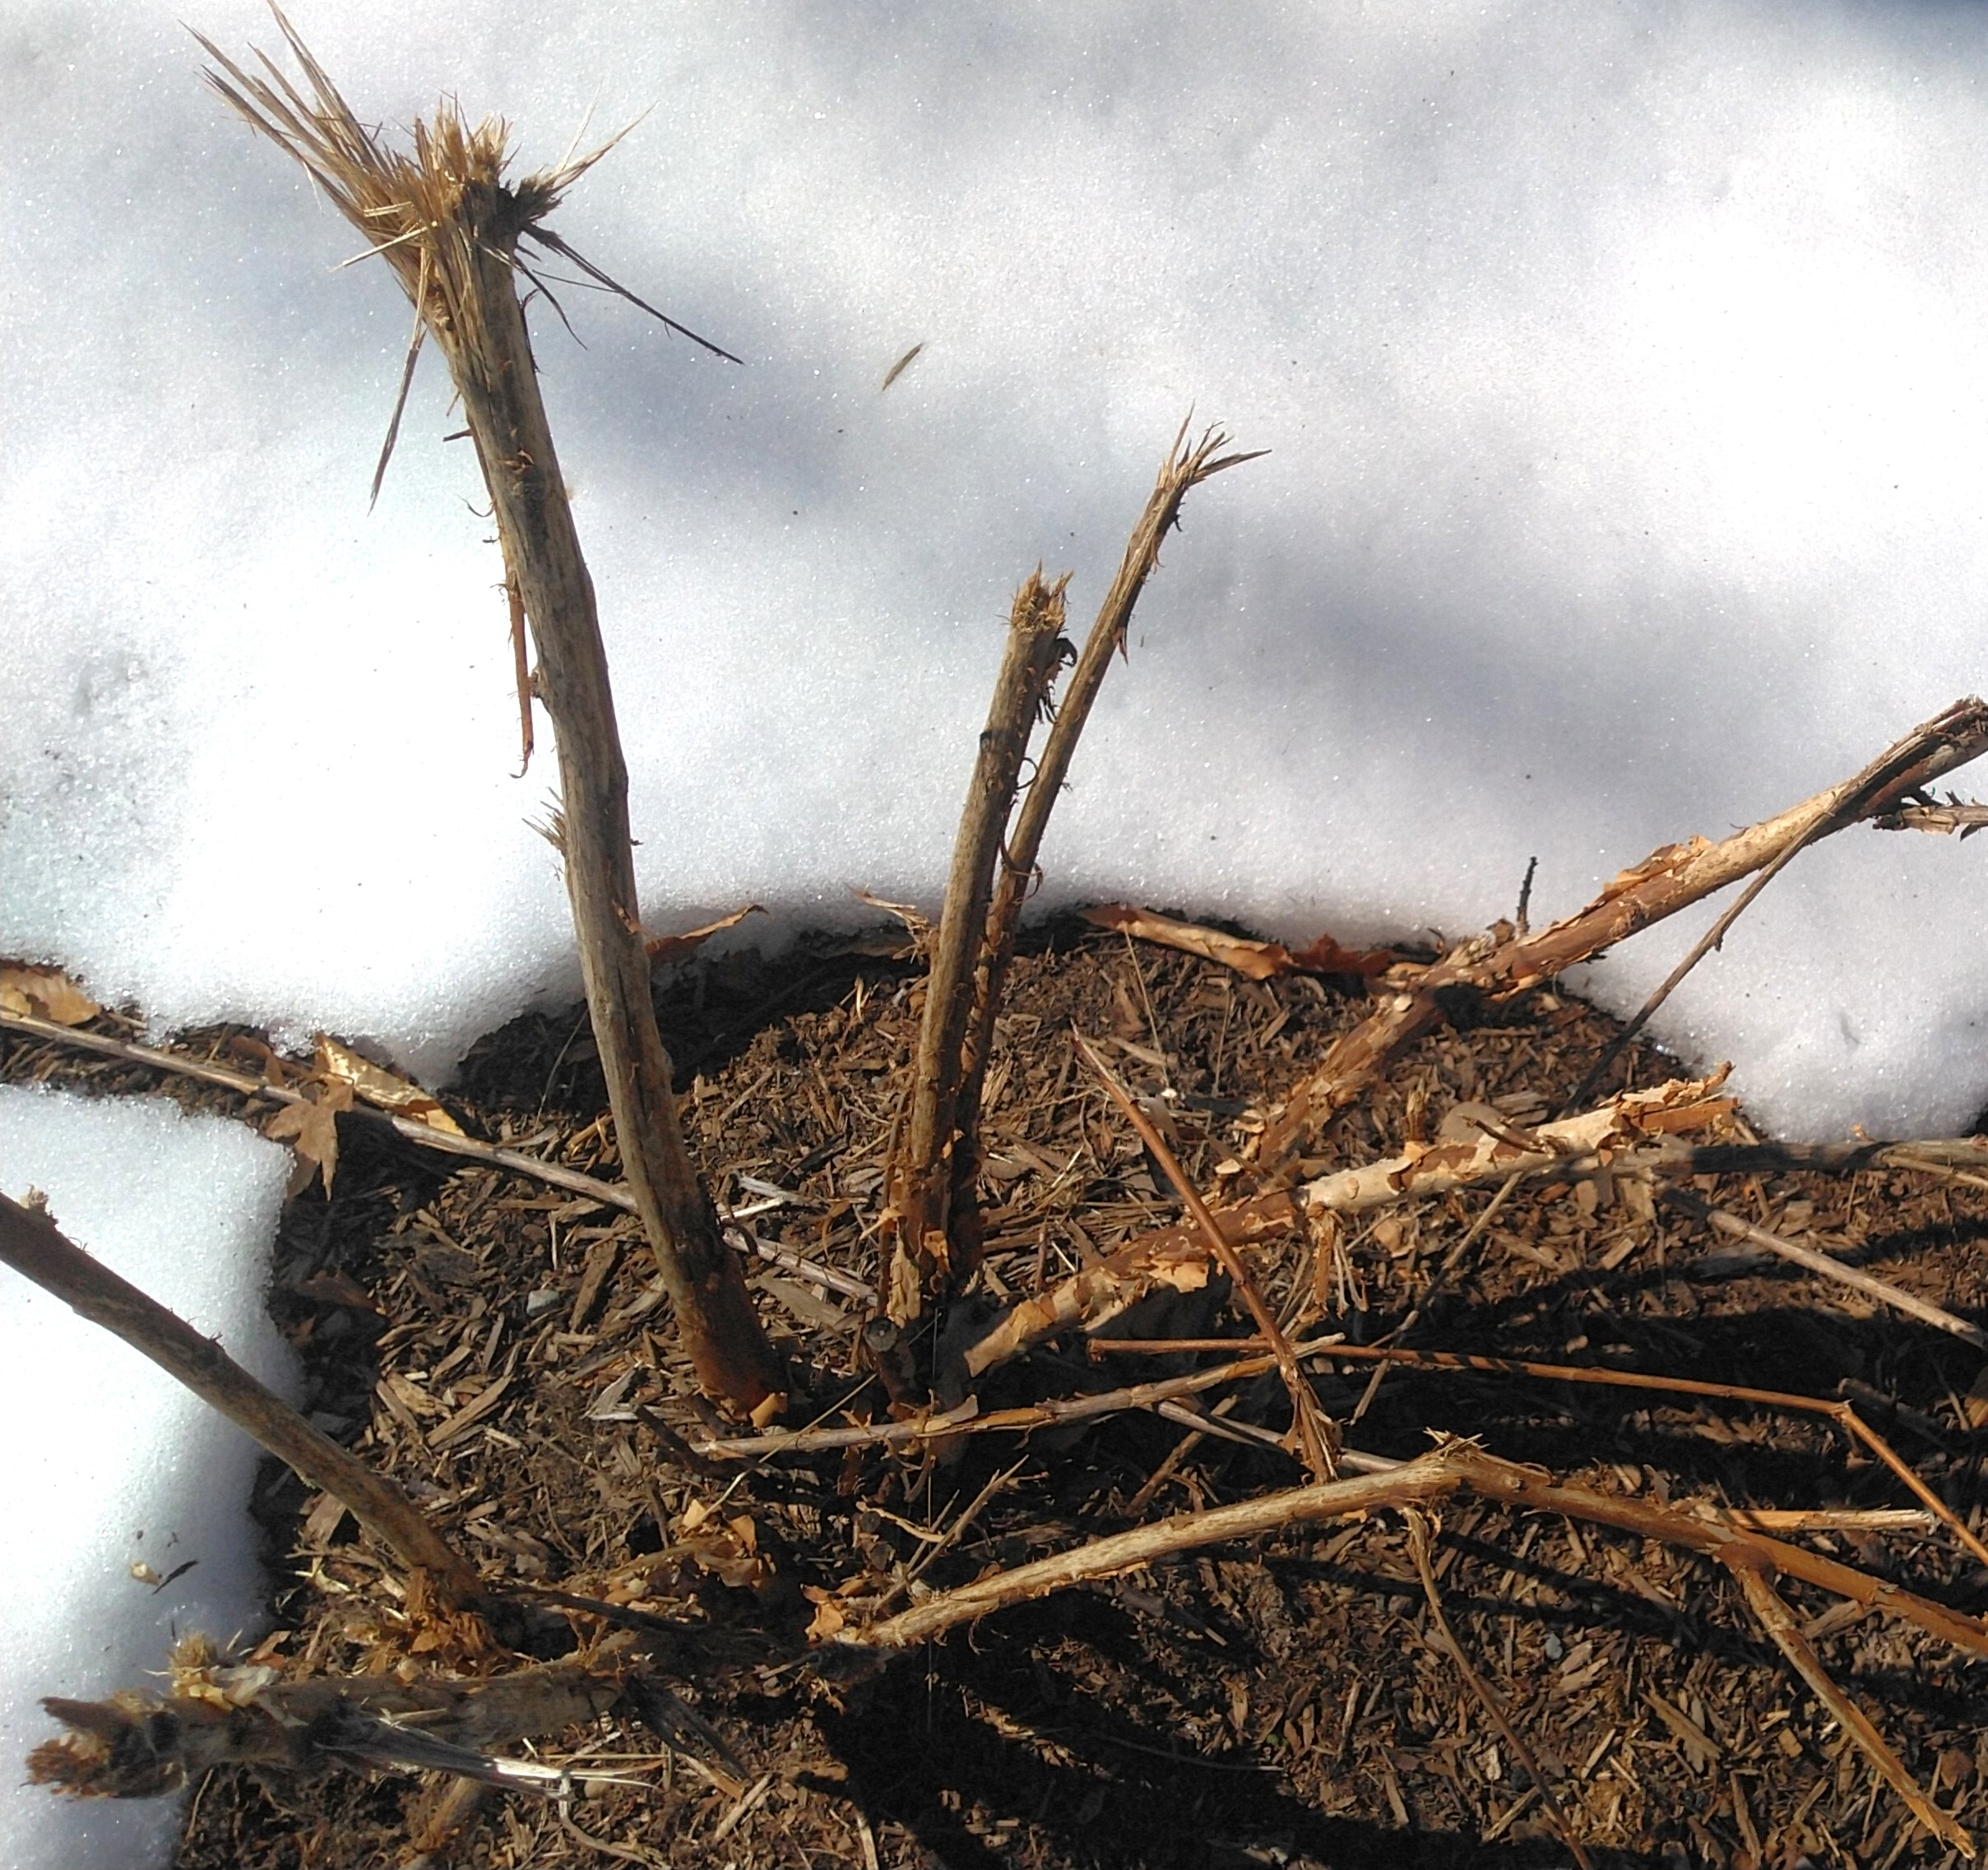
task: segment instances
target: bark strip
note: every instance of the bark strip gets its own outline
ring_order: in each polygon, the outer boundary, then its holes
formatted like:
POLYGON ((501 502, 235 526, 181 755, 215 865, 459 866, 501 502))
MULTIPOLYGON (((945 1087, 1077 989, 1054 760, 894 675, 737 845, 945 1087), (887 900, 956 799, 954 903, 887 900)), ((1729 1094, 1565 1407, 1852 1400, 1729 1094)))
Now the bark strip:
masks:
POLYGON ((475 1571, 400 1488, 327 1437, 227 1354, 220 1345, 67 1240, 46 1215, 0 1196, 0 1261, 141 1353, 245 1432, 311 1486, 341 1502, 365 1528, 411 1566, 428 1573, 437 1597, 449 1608, 472 1604, 482 1593, 475 1571))

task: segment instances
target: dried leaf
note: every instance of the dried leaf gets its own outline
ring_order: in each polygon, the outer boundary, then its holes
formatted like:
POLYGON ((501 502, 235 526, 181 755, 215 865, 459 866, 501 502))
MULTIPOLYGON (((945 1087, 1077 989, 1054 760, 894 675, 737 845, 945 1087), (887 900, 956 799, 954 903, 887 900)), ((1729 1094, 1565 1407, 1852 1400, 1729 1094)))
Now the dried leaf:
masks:
POLYGON ((679 1520, 678 1549, 704 1571, 714 1574, 728 1587, 759 1590, 772 1580, 773 1567, 757 1549, 757 1527, 748 1515, 739 1515, 728 1521, 719 1520, 715 1508, 693 1500, 679 1520))
POLYGON ((1386 972, 1397 958, 1386 950, 1357 951, 1344 947, 1328 933, 1295 954, 1280 943, 1253 940, 1169 918, 1126 904, 1108 904, 1082 910, 1082 918, 1096 927, 1116 930, 1229 966, 1249 979, 1259 981, 1298 973, 1356 974, 1372 979, 1386 972))
POLYGON ((766 913, 761 905, 752 904, 704 926, 680 933, 656 937, 645 937, 645 949, 651 962, 657 963, 675 960, 692 952, 714 935, 737 925, 751 914, 766 913))
POLYGON ((0 1011, 18 1016, 37 1017, 65 1026, 79 1025, 95 1017, 102 1009, 58 969, 12 963, 0 965, 0 1011))
POLYGON ((365 1102, 423 1123, 440 1132, 461 1136, 462 1130, 437 1101, 419 1085, 373 1062, 336 1039, 320 1034, 316 1041, 316 1060, 318 1075, 326 1083, 342 1082, 365 1102))
POLYGON ((336 1078, 321 1084, 314 1098, 307 1091, 304 1102, 284 1106, 264 1127, 263 1134, 272 1140, 290 1141, 297 1159, 285 1195, 293 1197, 308 1186, 313 1178, 321 1174, 327 1197, 331 1193, 338 1155, 336 1118, 354 1108, 354 1089, 349 1081, 336 1078))

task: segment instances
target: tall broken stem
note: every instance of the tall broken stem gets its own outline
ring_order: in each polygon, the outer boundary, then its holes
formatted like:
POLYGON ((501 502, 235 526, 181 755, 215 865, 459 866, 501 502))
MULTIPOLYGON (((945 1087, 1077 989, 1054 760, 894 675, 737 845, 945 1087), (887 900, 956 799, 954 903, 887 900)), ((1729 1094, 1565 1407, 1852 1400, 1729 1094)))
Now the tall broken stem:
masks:
POLYGON ((202 39, 222 71, 209 79, 248 121, 299 161, 395 272, 448 364, 492 502, 514 609, 521 600, 539 655, 535 688, 556 727, 561 780, 560 840, 585 989, 624 1173, 693 1367, 705 1388, 747 1413, 771 1413, 785 1385, 781 1364, 755 1317, 736 1262, 723 1245, 713 1205, 686 1148, 653 1007, 633 868, 623 760, 595 598, 552 440, 518 289, 519 275, 536 280, 519 247, 525 238, 605 279, 543 224, 567 189, 604 150, 553 172, 505 181, 506 127, 493 119, 471 129, 450 103, 414 128, 412 155, 390 150, 361 123, 279 12, 277 18, 307 78, 308 98, 265 59, 267 77, 253 76, 202 39))
POLYGON ((1045 585, 1039 568, 1016 593, 1004 653, 959 825, 925 993, 909 1115, 892 1176, 885 1303, 889 1319, 902 1326, 921 1315, 928 1294, 967 1269, 972 1247, 955 1241, 950 1223, 962 1078, 962 1047, 975 999, 975 974, 998 861, 1031 733, 1043 709, 1062 654, 1065 579, 1045 585))
POLYGON ((221 1346, 68 1240, 47 1215, 0 1196, 0 1261, 150 1359, 296 1472, 305 1482, 343 1503, 362 1525, 410 1566, 427 1572, 437 1597, 449 1608, 470 1604, 482 1593, 475 1572, 400 1488, 327 1437, 227 1354, 221 1346))

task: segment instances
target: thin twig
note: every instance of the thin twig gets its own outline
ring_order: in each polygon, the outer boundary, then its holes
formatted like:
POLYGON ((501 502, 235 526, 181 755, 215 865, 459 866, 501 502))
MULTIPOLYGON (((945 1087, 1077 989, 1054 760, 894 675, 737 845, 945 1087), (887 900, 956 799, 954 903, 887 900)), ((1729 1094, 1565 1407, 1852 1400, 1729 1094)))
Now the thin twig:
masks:
POLYGON ((1786 1603, 1768 1579, 1767 1564, 1754 1562, 1743 1546, 1722 1554, 1722 1562, 1738 1583, 1758 1621, 1828 1712, 1903 1801, 1918 1821, 1966 1861, 1974 1859, 1972 1835, 1923 1794, 1899 1757, 1865 1715, 1833 1682, 1786 1603))
MULTIPOLYGON (((401 1137, 418 1146, 499 1169, 632 1214, 637 1211, 635 1197, 626 1184, 611 1183, 553 1162, 385 1112, 356 1108, 345 1115, 389 1127, 401 1137)), ((301 1091, 227 1067, 29 1016, 0 1012, 0 1026, 52 1042, 212 1084, 248 1095, 293 1105, 309 1102, 301 1091)), ((867 1282, 758 1238, 721 1206, 719 1210, 730 1231, 734 1248, 765 1260, 862 1303, 874 1303, 874 1290, 867 1282)))
POLYGON ((1567 1815, 1528 1743, 1514 1726, 1504 1704, 1481 1678, 1447 1618, 1429 1556, 1430 1521, 1423 1512, 1411 1508, 1404 1514, 1409 1550, 1421 1583, 1429 1610, 1446 1650, 1479 1702, 1536 1788, 1558 1835, 1583 1870, 1592 1870, 1592 1861, 1574 1832, 1567 1815))
POLYGON ((1946 1310, 1858 1268, 1850 1266, 1817 1250, 1754 1225, 1726 1210, 1715 1209, 1693 1193, 1672 1185, 1662 1189, 1662 1198, 1681 1211, 1722 1233, 1861 1293, 1988 1353, 1988 1333, 1946 1310))
POLYGON ((840 1632, 833 1641, 846 1646, 892 1650, 915 1646, 997 1610, 1080 1583, 1149 1566, 1186 1552, 1289 1526, 1436 1503, 1463 1490, 1515 1511, 1545 1511, 1650 1539, 1717 1560, 1736 1541, 1773 1570, 1865 1607, 1896 1615, 1972 1655, 1988 1656, 1988 1631, 1981 1622, 1858 1569, 1770 1536, 1646 1502, 1556 1484, 1536 1470, 1498 1460, 1468 1443, 1450 1441, 1417 1460, 1374 1473, 1309 1485, 1133 1529, 940 1593, 876 1625, 840 1632))
MULTIPOLYGON (((1390 1345, 1357 1345, 1328 1341, 1298 1347, 1299 1356, 1325 1355, 1342 1363, 1373 1363, 1383 1369, 1396 1367, 1431 1372, 1464 1372, 1519 1376, 1553 1382, 1705 1397, 1828 1418, 1876 1456, 1978 1562, 1988 1568, 1988 1548, 1848 1401, 1674 1376, 1573 1366, 1453 1352, 1416 1352, 1390 1345)), ((1094 1342, 1092 1355, 1214 1351, 1230 1354, 1263 1349, 1261 1339, 1112 1340, 1094 1342)))
POLYGON ((1204 1234, 1208 1247, 1228 1275, 1275 1359, 1293 1405, 1294 1428, 1308 1468, 1318 1478, 1329 1479, 1337 1471, 1333 1447, 1337 1433, 1326 1420, 1288 1341, 1258 1291, 1244 1262, 1224 1236, 1207 1206, 1161 1135, 1080 1032, 1073 1030, 1073 1038, 1080 1053, 1166 1175, 1204 1234))

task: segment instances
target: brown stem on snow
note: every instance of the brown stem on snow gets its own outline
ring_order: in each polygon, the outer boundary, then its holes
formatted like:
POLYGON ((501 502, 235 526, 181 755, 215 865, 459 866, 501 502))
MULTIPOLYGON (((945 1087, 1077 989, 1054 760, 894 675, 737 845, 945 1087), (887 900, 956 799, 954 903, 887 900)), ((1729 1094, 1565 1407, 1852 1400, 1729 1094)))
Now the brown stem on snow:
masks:
POLYGON ((336 1499, 407 1564, 427 1573, 437 1597, 449 1608, 474 1603, 482 1591, 475 1572, 399 1488, 330 1439, 184 1320, 69 1242, 46 1215, 0 1196, 0 1261, 144 1354, 291 1468, 308 1484, 336 1499))
POLYGON ((1316 1128, 1364 1092, 1399 1048, 1439 1021, 1441 990, 1462 986, 1503 998, 1536 986, 1634 933, 1852 822, 1884 816, 1932 781, 1988 751, 1988 704, 1970 697, 1916 728, 1856 776, 1713 845, 1701 838, 1660 848, 1638 866, 1618 876, 1592 905, 1535 936, 1505 935, 1465 943, 1426 970, 1410 989, 1383 994, 1376 1011, 1330 1047, 1323 1062, 1294 1089, 1258 1140, 1258 1160, 1264 1172, 1281 1173, 1316 1128))
POLYGON ((909 1114, 891 1175, 884 1303, 889 1320, 901 1327, 922 1315, 928 1298, 971 1270, 972 1243, 956 1241, 952 1224, 956 1156, 959 1153, 962 1054, 994 875, 1031 733, 1044 707, 1062 654, 1065 579, 1045 585, 1039 568, 1017 592, 1007 644, 960 822, 925 992, 909 1114))
POLYGON ((666 1054, 656 1025, 639 914, 627 806, 627 777, 595 600, 540 395, 518 286, 521 273, 537 283, 519 245, 527 237, 601 278, 543 224, 565 191, 603 150, 552 173, 505 182, 505 127, 491 120, 473 129, 445 102, 431 123, 415 124, 412 156, 390 151, 360 123, 280 14, 277 16, 313 95, 308 100, 268 65, 271 79, 253 77, 202 39, 226 75, 209 78, 248 121, 299 161, 397 275, 417 311, 416 346, 424 331, 443 350, 491 497, 507 578, 522 601, 539 655, 536 689, 556 727, 561 779, 560 838, 586 993, 624 1172, 697 1377, 708 1391, 747 1413, 776 1410, 785 1381, 781 1362, 760 1326, 679 1128, 666 1054))

